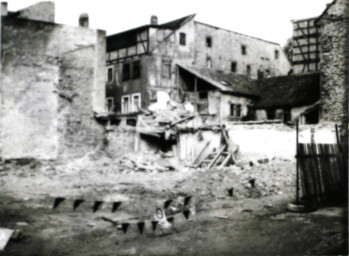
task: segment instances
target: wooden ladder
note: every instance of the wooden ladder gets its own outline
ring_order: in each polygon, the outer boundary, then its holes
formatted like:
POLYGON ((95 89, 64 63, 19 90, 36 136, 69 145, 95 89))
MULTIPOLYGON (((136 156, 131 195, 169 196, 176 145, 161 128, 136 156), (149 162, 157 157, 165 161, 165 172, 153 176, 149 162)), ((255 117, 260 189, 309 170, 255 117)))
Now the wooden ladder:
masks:
POLYGON ((227 145, 223 145, 219 150, 220 151, 213 151, 209 153, 204 157, 202 161, 201 160, 197 166, 198 167, 205 167, 208 169, 215 167, 219 162, 218 160, 222 158, 223 156, 223 161, 222 161, 220 166, 218 167, 222 167, 226 165, 229 161, 231 157, 230 153, 226 151, 227 145))

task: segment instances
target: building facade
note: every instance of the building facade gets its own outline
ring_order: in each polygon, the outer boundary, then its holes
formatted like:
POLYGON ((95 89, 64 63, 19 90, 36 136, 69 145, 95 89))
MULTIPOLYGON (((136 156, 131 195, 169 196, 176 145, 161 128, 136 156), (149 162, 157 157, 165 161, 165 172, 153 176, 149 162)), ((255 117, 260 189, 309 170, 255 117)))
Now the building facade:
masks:
POLYGON ((165 91, 174 99, 180 99, 182 90, 178 82, 178 70, 176 64, 225 71, 240 74, 244 74, 253 78, 260 76, 272 76, 288 74, 290 65, 280 45, 260 39, 219 28, 198 22, 194 20, 195 15, 191 15, 158 26, 156 17, 152 17, 151 24, 113 35, 107 37, 107 76, 106 91, 107 99, 106 104, 108 111, 120 114, 125 114, 136 112, 139 107, 145 108, 152 102, 156 101, 156 92, 165 91))

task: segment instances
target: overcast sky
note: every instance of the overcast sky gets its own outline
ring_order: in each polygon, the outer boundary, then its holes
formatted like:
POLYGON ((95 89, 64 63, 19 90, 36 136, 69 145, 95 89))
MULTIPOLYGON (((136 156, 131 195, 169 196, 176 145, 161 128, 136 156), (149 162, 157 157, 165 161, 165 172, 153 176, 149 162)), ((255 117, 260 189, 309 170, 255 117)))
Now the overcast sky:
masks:
MULTIPOLYGON (((149 23, 151 15, 158 15, 159 24, 191 14, 196 13, 195 20, 230 30, 279 43, 283 46, 288 38, 292 36, 292 29, 291 20, 313 17, 320 15, 325 8, 327 3, 333 2, 330 0, 209 0, 136 0, 98 0, 92 1, 70 0, 56 0, 56 22, 71 25, 77 25, 79 15, 85 12, 89 14, 90 20, 90 27, 106 30, 108 35, 113 34, 149 23)), ((13 12, 40 1, 36 0, 8 0, 8 9, 13 12)))

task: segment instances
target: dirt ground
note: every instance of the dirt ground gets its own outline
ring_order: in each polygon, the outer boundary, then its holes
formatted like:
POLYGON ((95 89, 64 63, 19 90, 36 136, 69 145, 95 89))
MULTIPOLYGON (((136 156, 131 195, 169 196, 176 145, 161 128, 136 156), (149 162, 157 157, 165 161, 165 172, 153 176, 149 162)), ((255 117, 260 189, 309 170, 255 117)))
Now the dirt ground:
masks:
POLYGON ((287 204, 295 199, 295 162, 285 159, 270 159, 264 163, 241 161, 232 166, 221 169, 204 170, 187 168, 173 159, 150 155, 131 155, 118 159, 110 159, 104 156, 91 155, 68 165, 50 162, 25 161, 6 163, 1 174, 1 226, 20 230, 21 236, 11 240, 2 255, 41 255, 45 256, 56 255, 218 255, 347 255, 347 206, 327 207, 311 213, 291 213, 286 211, 287 204), (158 206, 163 208, 164 202, 169 199, 173 201, 166 209, 166 213, 173 213, 174 222, 161 219, 154 232, 152 228, 152 221, 156 220, 155 210, 158 206), (183 198, 189 196, 190 200, 186 207, 190 212, 189 219, 175 209, 183 209, 183 198), (103 217, 122 223, 130 223, 126 233, 117 225, 104 221, 103 217), (67 198, 55 209, 51 208, 56 197, 67 198), (92 209, 94 201, 103 201, 101 208, 94 213, 92 209), (77 209, 73 210, 74 199, 86 199, 77 209), (114 201, 123 202, 113 214, 111 208, 114 201), (140 234, 137 223, 141 221, 145 223, 143 234, 140 234))

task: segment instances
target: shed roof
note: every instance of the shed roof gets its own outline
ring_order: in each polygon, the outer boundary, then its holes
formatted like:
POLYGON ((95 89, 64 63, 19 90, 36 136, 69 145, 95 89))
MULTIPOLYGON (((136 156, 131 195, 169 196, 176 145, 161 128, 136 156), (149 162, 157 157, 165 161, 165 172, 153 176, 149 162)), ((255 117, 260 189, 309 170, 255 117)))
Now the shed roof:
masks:
POLYGON ((258 97, 258 93, 256 85, 256 81, 253 80, 247 76, 227 71, 210 69, 206 68, 201 68, 190 66, 185 66, 180 64, 176 64, 181 68, 210 84, 222 92, 227 93, 250 97, 258 97))
POLYGON ((258 90, 260 94, 261 98, 254 106, 256 108, 281 107, 292 107, 303 106, 312 104, 316 102, 320 99, 320 73, 309 73, 305 74, 297 74, 285 76, 274 77, 257 81, 258 86, 258 90))

